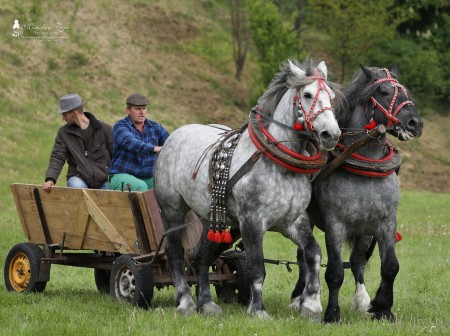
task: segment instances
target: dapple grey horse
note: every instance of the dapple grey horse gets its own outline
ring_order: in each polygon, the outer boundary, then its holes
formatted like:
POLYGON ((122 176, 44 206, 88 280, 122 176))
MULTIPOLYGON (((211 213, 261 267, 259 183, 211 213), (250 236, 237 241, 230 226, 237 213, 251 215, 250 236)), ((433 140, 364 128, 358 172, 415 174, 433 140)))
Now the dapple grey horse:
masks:
MULTIPOLYGON (((265 274, 263 251, 263 236, 266 231, 277 231, 293 241, 305 254, 301 261, 308 270, 308 282, 303 293, 301 313, 314 319, 321 313, 319 274, 320 248, 314 238, 305 212, 310 200, 311 186, 309 175, 292 171, 272 161, 271 156, 262 156, 243 177, 238 180, 226 198, 228 218, 232 228, 242 236, 247 260, 248 275, 251 283, 251 298, 247 312, 250 316, 269 317, 264 307, 262 293, 265 274)), ((182 230, 175 230, 167 235, 167 252, 173 272, 177 310, 184 315, 197 311, 207 314, 218 314, 222 310, 213 300, 210 292, 208 269, 217 256, 228 245, 211 242, 206 239, 206 232, 209 224, 211 193, 208 187, 210 182, 209 165, 214 146, 224 134, 223 130, 205 125, 186 125, 174 131, 169 137, 157 159, 154 176, 155 192, 167 230, 182 224, 186 213, 191 209, 202 219, 205 229, 195 259, 197 278, 197 306, 194 301, 184 273, 183 250, 181 239, 182 230)), ((267 131, 292 151, 305 154, 306 139, 299 137, 293 126, 299 123, 312 133, 322 149, 329 150, 334 148, 340 134, 331 103, 337 91, 332 83, 326 81, 327 69, 324 61, 316 65, 312 59, 307 59, 303 65, 291 59, 283 63, 267 90, 259 100, 260 113, 266 116, 267 131), (305 112, 301 119, 298 114, 300 107, 305 112)), ((229 170, 230 177, 241 168, 254 153, 259 151, 249 133, 250 126, 241 135, 234 152, 229 170)))
MULTIPOLYGON (((400 193, 397 175, 393 166, 390 171, 389 165, 396 155, 395 150, 384 134, 381 138, 372 140, 353 155, 354 160, 362 162, 366 165, 383 167, 383 171, 365 171, 345 164, 315 185, 311 202, 308 211, 313 224, 325 232, 325 236, 328 259, 325 277, 329 290, 328 304, 324 317, 325 322, 340 322, 339 290, 343 282, 344 272, 341 256, 341 250, 345 240, 349 241, 352 247, 350 259, 351 269, 355 279, 356 289, 353 305, 354 310, 372 313, 374 318, 392 320, 394 316, 391 310, 393 303, 393 284, 399 268, 395 250, 398 208, 400 193), (366 252, 373 236, 378 243, 381 260, 381 284, 372 302, 364 285, 364 271, 366 263, 366 252)), ((391 70, 372 67, 361 67, 344 93, 348 105, 336 110, 339 125, 343 133, 338 147, 347 148, 363 136, 376 125, 382 124, 386 126, 389 133, 403 141, 421 136, 424 121, 420 116, 407 89, 397 81, 397 68, 391 70)), ((301 301, 304 284, 300 269, 300 278, 292 294, 291 306, 298 307, 301 301)))

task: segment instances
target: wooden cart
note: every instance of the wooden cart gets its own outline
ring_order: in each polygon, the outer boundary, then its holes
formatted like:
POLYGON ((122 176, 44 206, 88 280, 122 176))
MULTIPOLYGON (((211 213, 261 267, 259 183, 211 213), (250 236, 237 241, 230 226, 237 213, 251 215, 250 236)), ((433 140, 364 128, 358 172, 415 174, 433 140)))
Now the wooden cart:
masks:
MULTIPOLYGON (((7 255, 4 273, 6 286, 9 291, 28 292, 43 292, 50 277, 51 264, 57 264, 93 268, 95 282, 99 291, 108 292, 116 299, 126 301, 143 308, 149 307, 152 301, 155 287, 159 289, 174 284, 167 257, 165 253, 164 230, 157 203, 153 191, 141 192, 126 192, 105 190, 53 187, 51 192, 44 192, 42 185, 24 184, 12 184, 11 188, 23 229, 28 242, 16 244, 7 255)), ((227 251, 220 256, 211 267, 209 276, 219 298, 226 302, 237 301, 247 305, 250 295, 250 284, 248 280, 245 253, 236 251, 227 251)), ((185 249, 185 262, 188 281, 191 285, 196 285, 196 274, 193 266, 194 250, 202 231, 202 224, 191 211, 186 217, 185 223, 190 227, 183 231, 183 245, 185 249)))

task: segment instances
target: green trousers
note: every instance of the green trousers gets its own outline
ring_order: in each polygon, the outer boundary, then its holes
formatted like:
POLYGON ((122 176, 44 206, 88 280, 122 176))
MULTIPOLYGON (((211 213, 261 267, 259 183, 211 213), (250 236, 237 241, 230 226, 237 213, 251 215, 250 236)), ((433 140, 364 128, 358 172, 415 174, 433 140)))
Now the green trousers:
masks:
POLYGON ((116 174, 111 176, 110 175, 109 185, 109 189, 113 190, 134 191, 145 191, 153 188, 153 178, 147 179, 139 179, 132 175, 128 174, 116 174))

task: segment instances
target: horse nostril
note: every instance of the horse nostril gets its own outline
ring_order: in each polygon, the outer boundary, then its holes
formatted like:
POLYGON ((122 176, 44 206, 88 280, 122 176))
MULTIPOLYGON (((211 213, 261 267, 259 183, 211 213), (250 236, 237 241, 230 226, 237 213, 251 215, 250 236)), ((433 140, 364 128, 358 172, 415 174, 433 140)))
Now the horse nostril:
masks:
POLYGON ((332 137, 328 131, 322 131, 319 135, 319 139, 320 137, 321 141, 326 142, 330 141, 332 137))
POLYGON ((407 124, 407 127, 410 129, 415 129, 417 125, 417 121, 414 119, 410 119, 407 124))

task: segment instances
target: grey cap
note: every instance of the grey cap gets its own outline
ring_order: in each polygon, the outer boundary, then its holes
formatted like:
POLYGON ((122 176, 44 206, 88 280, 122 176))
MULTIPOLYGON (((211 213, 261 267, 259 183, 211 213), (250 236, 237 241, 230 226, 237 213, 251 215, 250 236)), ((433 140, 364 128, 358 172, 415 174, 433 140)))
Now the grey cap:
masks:
POLYGON ((134 93, 130 95, 129 95, 126 100, 126 104, 129 105, 140 106, 144 106, 148 105, 149 101, 148 100, 144 95, 138 93, 134 93))
POLYGON ((60 107, 58 111, 58 113, 63 113, 74 110, 75 109, 83 105, 84 102, 78 94, 68 94, 60 98, 60 107))

